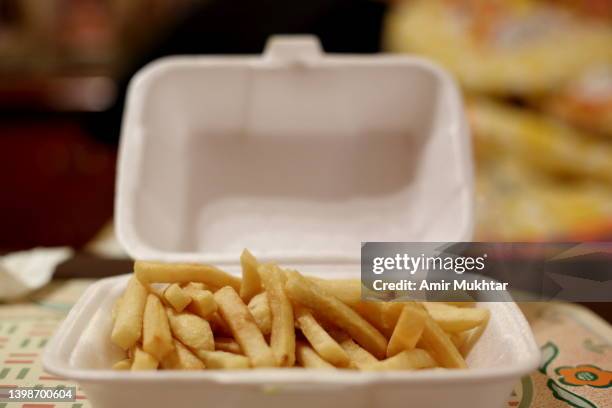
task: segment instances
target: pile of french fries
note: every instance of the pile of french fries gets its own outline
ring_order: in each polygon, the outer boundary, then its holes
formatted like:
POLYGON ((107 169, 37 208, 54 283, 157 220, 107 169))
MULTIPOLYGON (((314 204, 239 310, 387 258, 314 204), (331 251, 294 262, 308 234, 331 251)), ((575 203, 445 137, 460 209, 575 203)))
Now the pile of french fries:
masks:
POLYGON ((361 301, 361 282, 357 280, 329 280, 306 277, 294 270, 285 270, 273 263, 260 263, 245 249, 241 256, 242 280, 213 266, 188 264, 167 264, 137 261, 126 290, 116 303, 113 312, 112 342, 126 352, 126 358, 115 363, 113 368, 121 370, 156 370, 242 369, 266 367, 300 367, 320 369, 411 370, 437 367, 450 368, 466 368, 465 357, 483 333, 489 319, 489 310, 474 307, 474 303, 379 302, 361 301))

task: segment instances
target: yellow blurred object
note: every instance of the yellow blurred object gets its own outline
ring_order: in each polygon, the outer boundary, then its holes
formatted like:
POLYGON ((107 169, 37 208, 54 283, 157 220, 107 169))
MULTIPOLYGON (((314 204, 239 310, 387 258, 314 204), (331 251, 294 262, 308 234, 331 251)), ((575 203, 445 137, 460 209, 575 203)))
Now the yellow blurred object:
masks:
POLYGON ((477 222, 476 233, 477 239, 514 241, 565 238, 608 232, 612 226, 612 147, 604 140, 600 140, 530 111, 516 108, 482 99, 473 99, 468 104, 468 110, 474 132, 477 163, 477 222))
POLYGON ((583 177, 604 182, 612 187, 612 145, 603 140, 554 120, 525 109, 516 108, 484 99, 476 99, 468 102, 468 113, 476 138, 476 147, 481 156, 485 154, 489 157, 505 155, 513 157, 543 171, 558 176, 583 177))
POLYGON ((594 65, 612 63, 612 28, 605 24, 579 18, 561 7, 530 0, 472 0, 468 1, 416 0, 398 4, 387 17, 384 38, 385 47, 388 51, 411 53, 426 56, 440 63, 455 74, 464 87, 470 92, 484 92, 502 95, 536 95, 558 89, 584 70, 594 65))
POLYGON ((492 160, 486 163, 478 165, 476 188, 477 194, 477 213, 476 240, 509 241, 538 241, 557 238, 568 239, 575 239, 601 236, 612 229, 612 190, 607 185, 586 181, 565 184, 538 174, 515 159, 506 158, 492 160))
POLYGON ((593 132, 597 132, 612 138, 612 64, 607 66, 598 66, 588 70, 565 86, 559 91, 543 97, 536 101, 536 105, 543 110, 572 124, 593 132))

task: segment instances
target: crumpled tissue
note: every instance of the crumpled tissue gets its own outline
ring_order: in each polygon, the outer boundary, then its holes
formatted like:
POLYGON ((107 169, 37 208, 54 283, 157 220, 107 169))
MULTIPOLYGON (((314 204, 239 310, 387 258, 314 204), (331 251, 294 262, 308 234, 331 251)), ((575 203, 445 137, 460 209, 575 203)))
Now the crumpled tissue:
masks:
POLYGON ((0 257, 0 301, 10 300, 22 297, 31 292, 44 286, 50 281, 55 270, 58 265, 73 255, 72 249, 67 247, 58 247, 56 248, 36 248, 29 250, 10 253, 0 257))

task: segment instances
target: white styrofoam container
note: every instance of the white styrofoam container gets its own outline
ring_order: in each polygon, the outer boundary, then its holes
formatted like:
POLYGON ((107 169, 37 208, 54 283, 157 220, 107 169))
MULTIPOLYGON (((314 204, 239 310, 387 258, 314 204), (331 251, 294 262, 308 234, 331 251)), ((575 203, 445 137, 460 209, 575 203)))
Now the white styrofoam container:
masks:
MULTIPOLYGON (((263 260, 274 260, 308 274, 330 277, 354 277, 359 275, 360 241, 468 241, 472 234, 473 179, 469 135, 457 87, 445 72, 423 59, 393 56, 324 55, 313 37, 280 37, 270 40, 263 57, 179 57, 160 60, 143 69, 130 84, 121 140, 116 203, 116 229, 122 244, 134 259, 206 262, 222 265, 229 272, 239 274, 238 255, 245 246, 263 260)), ((87 290, 50 341, 42 359, 47 372, 78 381, 95 407, 232 407, 367 407, 409 403, 413 407, 502 407, 518 379, 538 366, 539 352, 524 317, 513 302, 481 304, 491 310, 491 323, 468 359, 469 370, 431 370, 377 373, 347 371, 325 372, 274 369, 243 371, 159 372, 115 372, 108 368, 123 355, 110 341, 110 307, 126 285, 127 275, 98 281, 87 290)))

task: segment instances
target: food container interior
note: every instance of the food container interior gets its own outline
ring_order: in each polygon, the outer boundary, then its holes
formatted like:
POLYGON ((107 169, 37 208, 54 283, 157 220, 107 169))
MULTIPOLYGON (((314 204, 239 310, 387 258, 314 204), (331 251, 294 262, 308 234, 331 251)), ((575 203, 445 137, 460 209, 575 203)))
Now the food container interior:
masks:
POLYGON ((270 41, 262 57, 174 57, 154 63, 137 75, 130 88, 122 133, 116 204, 118 237, 130 255, 138 259, 224 263, 237 262, 241 249, 248 248, 262 260, 301 262, 359 263, 360 241, 469 241, 472 233, 473 186, 469 137, 456 87, 444 72, 424 60, 406 57, 324 55, 314 37, 281 37, 270 41))

